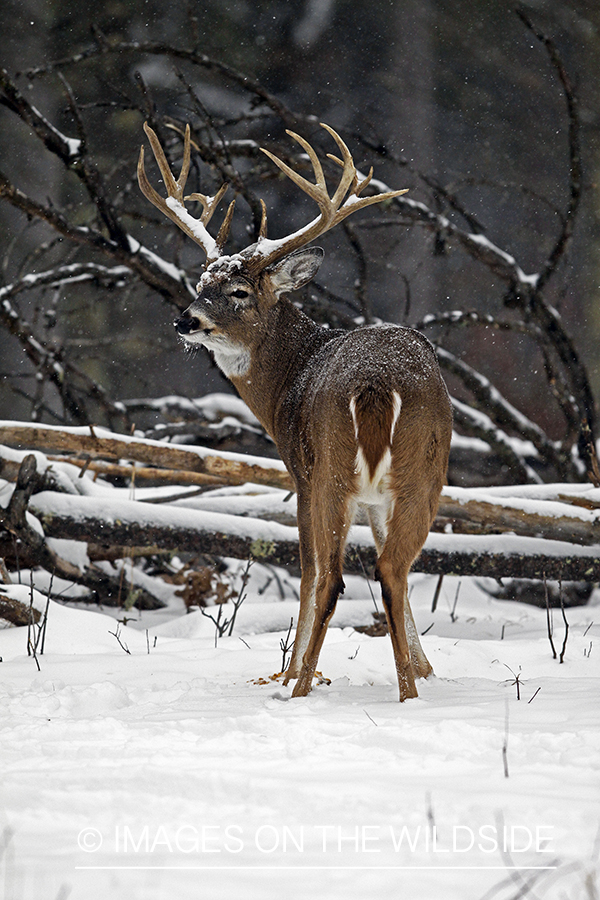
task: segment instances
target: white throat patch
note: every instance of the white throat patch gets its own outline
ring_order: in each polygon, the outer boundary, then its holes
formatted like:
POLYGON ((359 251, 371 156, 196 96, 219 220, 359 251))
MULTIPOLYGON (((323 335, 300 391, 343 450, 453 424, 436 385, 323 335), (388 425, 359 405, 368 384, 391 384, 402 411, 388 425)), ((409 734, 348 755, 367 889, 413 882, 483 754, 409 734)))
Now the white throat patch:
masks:
POLYGON ((229 378, 236 376, 238 377, 246 374, 250 365, 250 353, 248 349, 232 343, 227 348, 221 347, 217 348, 208 347, 214 351, 215 361, 225 376, 229 378))
POLYGON ((201 330, 188 335, 182 335, 188 345, 196 346, 201 345, 213 353, 216 363, 226 377, 243 376, 248 371, 250 364, 250 351, 242 345, 234 342, 222 334, 207 334, 201 330))

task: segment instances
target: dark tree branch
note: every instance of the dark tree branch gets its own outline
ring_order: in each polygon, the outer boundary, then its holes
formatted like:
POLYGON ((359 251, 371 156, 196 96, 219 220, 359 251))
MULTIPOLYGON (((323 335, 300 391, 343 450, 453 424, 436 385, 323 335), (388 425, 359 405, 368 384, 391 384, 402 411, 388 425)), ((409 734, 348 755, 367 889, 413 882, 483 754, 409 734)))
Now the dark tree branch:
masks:
POLYGON ((567 429, 561 443, 564 452, 568 452, 577 438, 581 425, 581 414, 572 392, 572 388, 567 381, 562 368, 556 366, 552 358, 555 354, 554 344, 545 332, 533 322, 525 322, 521 320, 501 321, 490 315, 471 310, 455 310, 447 312, 429 314, 413 326, 419 331, 435 326, 443 326, 456 328, 478 326, 501 332, 522 334, 530 337, 539 348, 543 358, 548 385, 565 418, 567 429))
POLYGON ((78 54, 55 61, 45 66, 29 69, 26 73, 27 77, 33 78, 75 65, 85 60, 110 53, 119 54, 128 53, 164 56, 177 60, 188 62, 206 71, 218 74, 240 87, 246 92, 254 93, 284 124, 286 128, 295 129, 300 124, 315 126, 317 122, 316 117, 293 111, 268 90, 257 80, 232 67, 193 49, 179 48, 159 42, 125 42, 121 41, 109 42, 105 40, 95 46, 91 46, 78 54))
POLYGON ((539 426, 529 420, 505 399, 489 380, 453 354, 438 346, 436 350, 441 366, 460 379, 473 395, 475 407, 491 416, 496 424, 503 428, 508 428, 526 440, 531 441, 542 458, 555 468, 562 479, 567 480, 569 474, 572 479, 575 474, 571 469, 572 464, 570 459, 564 457, 539 426))
POLYGON ((542 291, 546 284, 553 275, 569 246, 581 200, 582 186, 582 170, 578 100, 568 73, 556 46, 550 37, 535 27, 523 9, 517 9, 516 13, 524 24, 545 48, 562 87, 567 111, 569 164, 569 201, 566 214, 561 216, 562 226, 561 231, 551 252, 548 257, 540 274, 537 286, 538 291, 542 291))
POLYGON ((531 467, 515 450, 508 436, 486 415, 478 410, 474 410, 452 397, 452 404, 454 421, 461 433, 470 437, 478 438, 486 442, 490 448, 509 469, 515 484, 536 483, 540 481, 539 477, 531 467))
POLYGON ((173 276, 155 255, 150 253, 140 244, 130 239, 129 249, 125 250, 99 232, 86 227, 72 225, 63 215, 52 207, 42 205, 30 198, 11 183, 12 182, 0 171, 0 196, 29 217, 46 223, 62 236, 77 244, 85 246, 129 267, 147 284, 182 309, 188 305, 194 293, 182 271, 179 279, 173 276))
POLYGON ((90 422, 87 400, 95 400, 103 408, 110 422, 128 422, 128 416, 125 407, 112 401, 101 386, 69 360, 65 360, 63 349, 52 346, 35 336, 31 326, 11 303, 9 297, 22 290, 43 284, 63 283, 70 276, 77 281, 93 278, 123 277, 123 272, 111 272, 103 267, 88 264, 63 267, 25 279, 0 290, 0 321, 6 330, 18 340, 31 363, 43 377, 42 384, 46 381, 56 389, 67 412, 74 421, 85 424, 90 422))

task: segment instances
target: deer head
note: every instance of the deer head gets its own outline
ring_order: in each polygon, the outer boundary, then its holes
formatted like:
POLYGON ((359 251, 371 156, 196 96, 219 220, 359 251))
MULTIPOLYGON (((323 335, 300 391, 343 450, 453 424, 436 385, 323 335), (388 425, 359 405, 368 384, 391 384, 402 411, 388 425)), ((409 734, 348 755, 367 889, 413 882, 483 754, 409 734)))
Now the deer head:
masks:
POLYGON ((403 194, 405 190, 392 191, 365 197, 361 196, 371 182, 373 170, 364 178, 360 178, 348 148, 340 136, 325 123, 321 126, 330 134, 339 149, 342 158, 327 154, 343 171, 334 193, 330 196, 321 164, 313 148, 305 139, 290 131, 286 132, 306 151, 312 165, 315 179, 314 183, 304 178, 267 150, 260 148, 287 176, 317 203, 320 212, 317 217, 294 233, 277 240, 267 239, 267 218, 264 202, 261 227, 257 242, 234 255, 223 255, 223 249, 230 229, 235 200, 231 203, 216 238, 212 238, 206 227, 227 188, 224 184, 213 198, 197 193, 183 196, 190 165, 190 128, 186 126, 182 167, 179 179, 174 179, 156 134, 146 123, 145 129, 167 189, 167 198, 161 197, 149 183, 144 166, 144 151, 142 146, 138 166, 139 185, 146 197, 201 247, 206 255, 205 269, 197 286, 199 296, 175 323, 178 332, 189 345, 202 345, 215 352, 217 361, 226 375, 241 374, 248 338, 265 320, 265 314, 284 294, 300 288, 313 278, 323 258, 323 249, 316 247, 305 249, 308 244, 358 210, 403 194), (186 208, 185 201, 198 201, 203 209, 200 219, 193 217, 186 208))

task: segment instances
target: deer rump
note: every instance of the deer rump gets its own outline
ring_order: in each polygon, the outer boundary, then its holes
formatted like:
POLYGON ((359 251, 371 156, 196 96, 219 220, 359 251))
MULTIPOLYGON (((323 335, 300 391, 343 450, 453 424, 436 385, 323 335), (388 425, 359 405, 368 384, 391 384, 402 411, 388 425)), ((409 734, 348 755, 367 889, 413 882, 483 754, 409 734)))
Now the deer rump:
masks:
POLYGON ((389 505, 392 497, 409 503, 424 491, 428 496, 427 532, 437 509, 439 494, 445 480, 451 424, 447 391, 439 370, 432 345, 424 336, 410 328, 394 325, 374 325, 360 328, 330 340, 307 368, 300 393, 303 397, 303 420, 300 424, 302 459, 300 466, 292 447, 288 449, 291 468, 299 474, 305 472, 318 484, 320 469, 334 475, 337 490, 354 496, 356 502, 369 506, 389 505))

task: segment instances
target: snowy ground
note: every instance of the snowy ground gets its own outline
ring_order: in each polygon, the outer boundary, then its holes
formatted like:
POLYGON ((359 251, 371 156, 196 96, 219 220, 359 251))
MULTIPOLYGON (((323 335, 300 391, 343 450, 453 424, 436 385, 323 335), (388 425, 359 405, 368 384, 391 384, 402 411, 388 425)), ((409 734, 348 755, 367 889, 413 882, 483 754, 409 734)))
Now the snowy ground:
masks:
MULTIPOLYGON (((436 676, 419 684, 419 698, 398 705, 390 639, 360 635, 349 624, 370 620, 372 605, 365 583, 352 577, 323 651, 320 667, 331 683, 318 685, 306 699, 289 700, 290 690, 277 682, 256 683, 282 668, 280 642, 298 608, 293 600, 280 601, 274 582, 259 596, 266 571, 257 566, 232 637, 215 640, 213 623, 196 612, 185 616, 181 601, 173 598, 167 612, 137 614, 139 621, 121 627, 119 646, 114 615, 51 604, 40 672, 26 652, 26 628, 0 630, 2 818, 4 844, 0 860, 0 891, 7 900, 203 898, 367 898, 387 895, 441 898, 598 898, 600 663, 598 604, 567 610, 570 631, 563 665, 552 658, 544 610, 491 599, 472 582, 463 579, 455 610, 456 580, 446 578, 436 614, 430 613, 435 578, 413 575, 412 607, 436 676)), ((554 613, 554 641, 560 653, 564 634, 562 618, 554 613)), ((28 602, 28 586, 9 588, 28 602)))

